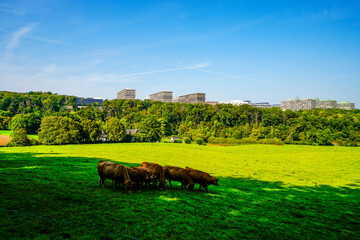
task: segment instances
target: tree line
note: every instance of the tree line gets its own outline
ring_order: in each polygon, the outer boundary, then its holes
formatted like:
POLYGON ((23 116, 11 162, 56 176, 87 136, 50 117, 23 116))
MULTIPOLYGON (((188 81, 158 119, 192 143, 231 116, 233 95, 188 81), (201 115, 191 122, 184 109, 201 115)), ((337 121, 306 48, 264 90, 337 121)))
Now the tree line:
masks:
POLYGON ((262 109, 246 105, 236 106, 229 104, 218 104, 214 106, 206 104, 167 103, 148 100, 105 100, 100 108, 97 104, 90 105, 80 108, 76 107, 76 97, 38 92, 20 93, 0 92, 0 128, 14 130, 22 128, 28 133, 39 134, 39 139, 42 144, 88 143, 99 141, 101 133, 106 133, 110 141, 115 142, 130 141, 130 137, 125 134, 125 129, 139 129, 135 141, 158 141, 162 138, 175 135, 193 140, 202 139, 206 142, 219 143, 257 143, 325 145, 360 146, 360 110, 320 109, 294 111, 275 108, 262 109))

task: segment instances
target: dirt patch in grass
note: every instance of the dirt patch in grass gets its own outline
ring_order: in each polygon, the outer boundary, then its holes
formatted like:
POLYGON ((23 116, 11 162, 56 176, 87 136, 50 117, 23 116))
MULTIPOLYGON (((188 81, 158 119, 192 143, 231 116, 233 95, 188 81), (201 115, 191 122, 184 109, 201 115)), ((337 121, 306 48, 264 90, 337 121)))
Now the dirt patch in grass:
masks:
POLYGON ((0 146, 4 146, 8 143, 10 142, 11 138, 12 137, 6 136, 4 136, 0 135, 0 146))

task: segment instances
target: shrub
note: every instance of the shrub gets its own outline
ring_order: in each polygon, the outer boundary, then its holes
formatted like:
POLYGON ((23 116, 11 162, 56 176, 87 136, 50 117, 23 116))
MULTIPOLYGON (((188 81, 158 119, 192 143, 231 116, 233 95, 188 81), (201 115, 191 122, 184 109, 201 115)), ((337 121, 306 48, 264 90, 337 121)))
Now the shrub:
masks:
POLYGON ((187 144, 191 144, 191 139, 189 138, 185 138, 184 142, 187 144))
POLYGON ((18 146, 30 146, 30 139, 29 139, 25 130, 26 129, 20 128, 11 133, 12 140, 11 138, 10 142, 5 146, 13 147, 18 146))
POLYGON ((280 139, 274 138, 272 139, 263 139, 259 140, 259 143, 262 144, 270 144, 279 145, 283 145, 283 143, 280 139))
POLYGON ((200 145, 204 145, 205 141, 201 138, 198 138, 196 141, 197 144, 200 145))
POLYGON ((41 144, 37 139, 31 138, 30 139, 30 144, 31 146, 40 145, 41 144))

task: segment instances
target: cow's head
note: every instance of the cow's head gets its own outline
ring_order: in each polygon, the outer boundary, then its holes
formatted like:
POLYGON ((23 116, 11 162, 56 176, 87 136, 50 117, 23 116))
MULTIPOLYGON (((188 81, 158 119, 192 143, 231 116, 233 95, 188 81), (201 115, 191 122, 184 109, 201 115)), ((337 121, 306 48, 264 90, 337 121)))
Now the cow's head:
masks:
POLYGON ((213 179, 211 183, 212 184, 218 186, 219 186, 219 185, 218 181, 220 180, 215 177, 213 177, 213 179))
POLYGON ((126 181, 125 184, 125 189, 128 193, 131 192, 131 188, 135 185, 135 183, 129 180, 130 181, 126 181))

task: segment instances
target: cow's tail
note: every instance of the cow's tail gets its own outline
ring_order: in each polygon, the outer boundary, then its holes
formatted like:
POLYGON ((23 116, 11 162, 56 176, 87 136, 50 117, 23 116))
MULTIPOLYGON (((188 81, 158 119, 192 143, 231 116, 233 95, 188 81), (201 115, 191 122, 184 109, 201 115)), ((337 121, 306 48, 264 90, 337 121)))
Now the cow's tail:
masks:
POLYGON ((131 182, 131 180, 128 172, 127 167, 123 166, 123 171, 124 169, 123 173, 124 181, 125 184, 129 182, 131 182))

